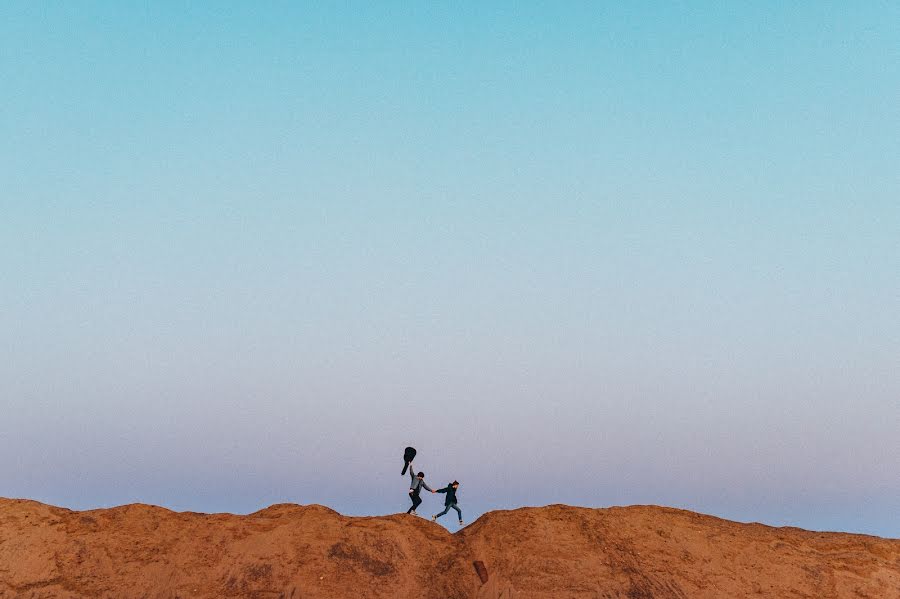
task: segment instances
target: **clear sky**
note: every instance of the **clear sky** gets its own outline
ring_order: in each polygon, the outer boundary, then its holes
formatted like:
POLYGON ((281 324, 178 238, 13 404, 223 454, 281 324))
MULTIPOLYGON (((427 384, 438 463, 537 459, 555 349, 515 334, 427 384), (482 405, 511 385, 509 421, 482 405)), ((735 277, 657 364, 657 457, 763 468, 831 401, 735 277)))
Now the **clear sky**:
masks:
MULTIPOLYGON (((466 519, 492 509, 559 502, 592 506, 644 503, 678 506, 734 519, 900 536, 900 37, 898 2, 518 3, 414 3, 46 2, 0 3, 0 493, 82 509, 139 501, 183 510, 250 512, 275 502, 322 503, 354 515, 406 510, 401 449, 413 443, 431 484, 459 478, 466 519)), ((439 502, 428 496, 422 511, 431 514, 439 502)))

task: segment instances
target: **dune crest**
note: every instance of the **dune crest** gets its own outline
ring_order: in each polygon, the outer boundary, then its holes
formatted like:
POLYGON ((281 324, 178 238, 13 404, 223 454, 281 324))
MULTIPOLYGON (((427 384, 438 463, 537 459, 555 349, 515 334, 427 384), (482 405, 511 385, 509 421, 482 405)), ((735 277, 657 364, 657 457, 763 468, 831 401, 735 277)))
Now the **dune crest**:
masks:
POLYGON ((488 513, 455 535, 427 520, 409 516, 347 517, 323 506, 275 505, 249 515, 182 513, 140 504, 78 512, 24 500, 0 499, 0 598, 59 599, 172 599, 234 597, 283 599, 390 598, 503 599, 575 598, 584 599, 843 598, 900 599, 900 541, 845 533, 821 533, 732 522, 686 511, 652 506, 594 509, 557 505, 488 513))

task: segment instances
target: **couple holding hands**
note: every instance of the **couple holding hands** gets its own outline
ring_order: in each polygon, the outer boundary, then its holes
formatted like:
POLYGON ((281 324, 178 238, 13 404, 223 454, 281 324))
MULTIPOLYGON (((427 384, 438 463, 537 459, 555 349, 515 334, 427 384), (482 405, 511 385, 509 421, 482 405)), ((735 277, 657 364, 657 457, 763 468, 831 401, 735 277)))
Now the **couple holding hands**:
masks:
POLYGON ((416 515, 416 509, 422 502, 420 495, 423 488, 432 493, 439 493, 446 494, 444 505, 445 509, 441 512, 432 516, 432 521, 448 513, 450 509, 455 510, 459 517, 459 524, 463 526, 462 513, 458 506, 457 493, 459 482, 455 480, 442 489, 434 490, 424 481, 424 472, 414 473, 412 466, 412 459, 415 455, 415 450, 411 448, 407 448, 405 455, 405 464, 403 474, 408 467, 411 479, 409 493, 412 505, 406 513, 416 515))

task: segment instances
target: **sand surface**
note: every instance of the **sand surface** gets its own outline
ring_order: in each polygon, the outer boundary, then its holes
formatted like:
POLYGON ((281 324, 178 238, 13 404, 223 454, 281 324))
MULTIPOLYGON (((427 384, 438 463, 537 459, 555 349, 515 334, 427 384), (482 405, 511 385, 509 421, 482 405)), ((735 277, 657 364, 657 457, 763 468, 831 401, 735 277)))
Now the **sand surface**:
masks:
POLYGON ((0 598, 107 599, 141 598, 150 599, 241 597, 267 599, 400 598, 493 599, 567 598, 598 599, 855 598, 900 599, 900 541, 861 535, 816 532, 737 523, 680 510, 649 506, 602 509, 557 506, 490 512, 455 535, 425 519, 404 515, 364 518, 343 516, 323 506, 276 505, 251 515, 178 513, 145 504, 78 512, 24 500, 0 499, 0 598), (483 562, 482 577, 473 564, 483 562))

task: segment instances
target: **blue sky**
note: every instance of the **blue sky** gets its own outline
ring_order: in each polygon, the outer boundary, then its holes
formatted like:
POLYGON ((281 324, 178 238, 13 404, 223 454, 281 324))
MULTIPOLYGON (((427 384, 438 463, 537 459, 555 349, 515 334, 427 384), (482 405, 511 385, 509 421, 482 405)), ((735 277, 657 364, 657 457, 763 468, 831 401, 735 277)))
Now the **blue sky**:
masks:
POLYGON ((639 503, 674 505, 735 519, 900 536, 900 375, 900 11, 895 3, 692 3, 680 4, 518 3, 464 6, 266 3, 7 3, 0 7, 0 344, 0 493, 81 508, 140 501, 191 510, 249 512, 274 502, 323 503, 352 515, 406 510, 399 454, 411 442, 431 482, 464 481, 460 495, 469 520, 488 509, 559 502, 592 506, 639 503))

